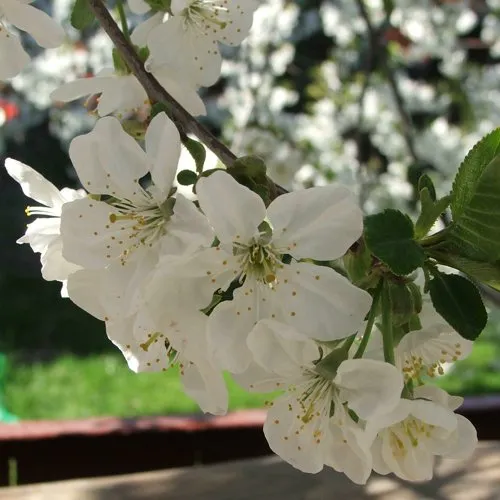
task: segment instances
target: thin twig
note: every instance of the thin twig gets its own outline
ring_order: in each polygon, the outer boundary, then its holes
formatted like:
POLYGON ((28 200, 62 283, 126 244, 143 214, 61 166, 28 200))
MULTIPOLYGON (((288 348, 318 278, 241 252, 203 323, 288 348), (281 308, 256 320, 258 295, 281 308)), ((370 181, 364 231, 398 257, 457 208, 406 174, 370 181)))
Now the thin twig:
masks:
MULTIPOLYGON (((376 48, 383 49, 377 52, 381 57, 382 65, 390 86, 401 121, 403 134, 408 150, 414 161, 418 163, 418 157, 415 150, 413 138, 413 128, 410 116, 407 112, 404 105, 404 101, 398 87, 395 75, 390 65, 387 48, 379 43, 379 39, 376 31, 373 25, 363 0, 355 0, 368 31, 370 47, 374 50, 376 48)), ((389 20, 387 8, 385 21, 388 25, 389 20)))
POLYGON ((126 39, 107 9, 102 0, 88 0, 89 6, 101 26, 108 35, 130 69, 139 81, 152 101, 167 104, 170 116, 180 130, 185 134, 191 133, 200 139, 221 161, 227 167, 231 167, 236 159, 236 156, 205 127, 194 118, 166 91, 152 74, 146 71, 143 64, 132 46, 126 39))

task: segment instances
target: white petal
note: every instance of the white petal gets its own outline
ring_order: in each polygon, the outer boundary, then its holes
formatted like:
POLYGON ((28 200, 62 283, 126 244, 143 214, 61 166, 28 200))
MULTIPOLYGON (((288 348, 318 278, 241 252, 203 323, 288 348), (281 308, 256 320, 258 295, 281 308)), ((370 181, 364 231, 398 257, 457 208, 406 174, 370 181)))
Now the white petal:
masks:
POLYGON ((147 155, 152 164, 150 172, 154 184, 158 188, 167 196, 173 184, 180 155, 181 147, 179 132, 173 122, 163 112, 156 115, 150 123, 146 132, 145 139, 145 147, 147 155))
POLYGON ((59 281, 65 281, 69 276, 80 268, 80 267, 66 260, 62 254, 62 238, 59 236, 51 241, 41 256, 42 269, 41 270, 43 278, 48 281, 58 280, 59 281))
POLYGON ((208 361, 204 363, 200 362, 196 364, 190 363, 181 370, 181 379, 186 393, 195 400, 204 412, 219 415, 227 413, 228 399, 227 389, 223 378, 221 372, 213 368, 208 361))
POLYGON ((104 90, 99 98, 97 109, 99 115, 104 116, 116 112, 128 112, 137 111, 137 109, 149 104, 147 93, 134 75, 118 75, 113 78, 113 88, 104 90))
POLYGON ((187 112, 194 116, 206 115, 206 108, 204 102, 198 94, 194 85, 190 85, 188 81, 183 81, 177 75, 177 78, 174 77, 175 73, 167 66, 161 66, 157 69, 153 68, 151 71, 168 93, 185 108, 187 112))
POLYGON ((247 341, 248 346, 252 352, 255 361, 267 370, 282 376, 284 379, 288 378, 292 378, 302 374, 302 367, 305 365, 312 365, 313 361, 319 359, 320 355, 317 345, 312 341, 294 331, 292 327, 273 320, 265 319, 258 322, 249 334, 247 341))
POLYGON ((443 428, 448 431, 454 431, 457 426, 457 422, 455 414, 450 410, 432 402, 423 400, 413 400, 411 408, 411 414, 417 418, 428 424, 443 428))
POLYGON ((52 217, 47 218, 38 218, 28 225, 25 235, 18 240, 17 241, 18 244, 29 243, 34 252, 43 253, 53 240, 60 237, 60 218, 52 217))
POLYGON ((47 48, 54 48, 59 46, 63 42, 65 35, 64 30, 49 16, 44 12, 30 5, 17 0, 2 0, 2 11, 8 21, 18 28, 30 34, 40 46, 47 48))
POLYGON ((51 99, 55 101, 68 102, 78 99, 91 94, 96 94, 112 90, 114 87, 115 77, 111 76, 95 76, 93 77, 77 79, 63 84, 51 93, 51 99))
POLYGON ((440 455, 449 458, 461 460, 467 460, 473 453, 478 443, 477 431, 470 421, 461 415, 456 415, 457 421, 457 428, 454 434, 448 439, 444 441, 443 446, 440 451, 440 455))
POLYGON ((160 318, 164 314, 165 303, 171 300, 169 296, 173 294, 180 300, 190 304, 192 308, 201 309, 210 304, 214 292, 219 288, 225 290, 234 277, 231 261, 234 257, 220 249, 214 248, 207 248, 193 254, 173 255, 162 255, 155 271, 148 279, 148 286, 145 297, 146 305, 154 318, 160 318), (165 287, 165 283, 169 283, 169 287, 165 287))
MULTIPOLYGON (((164 12, 158 12, 153 15, 147 19, 136 26, 131 35, 131 40, 133 44, 139 47, 145 47, 150 33, 153 28, 162 23, 164 15, 164 12)), ((135 1, 141 2, 144 0, 136 0, 135 1)), ((147 9, 150 9, 149 4, 147 9)))
POLYGON ((278 282, 274 296, 274 300, 279 303, 287 322, 297 329, 301 333, 311 338, 321 340, 331 340, 343 338, 356 333, 363 323, 366 314, 371 306, 372 298, 368 293, 352 285, 348 280, 329 268, 308 263, 296 263, 286 266, 278 272, 278 282))
POLYGON ((280 196, 274 200, 268 208, 268 215, 273 227, 273 240, 279 248, 289 248, 288 253, 297 258, 311 258, 319 260, 330 260, 340 258, 361 235, 363 227, 362 213, 355 200, 354 196, 348 189, 341 186, 326 186, 296 191, 280 196))
POLYGON ((223 302, 216 307, 209 317, 208 328, 210 348, 216 362, 221 367, 233 373, 239 373, 245 371, 249 366, 252 360, 252 354, 247 345, 246 339, 259 318, 259 295, 255 289, 255 285, 248 281, 243 286, 235 291, 231 301, 223 302))
POLYGON ((148 45, 151 54, 149 64, 154 66, 165 65, 171 68, 175 73, 179 73, 189 84, 197 86, 211 86, 216 82, 220 75, 222 60, 216 40, 210 36, 200 32, 196 27, 186 26, 182 16, 172 16, 164 23, 152 29, 148 38, 148 45))
POLYGON ((168 223, 168 230, 166 235, 162 242, 162 254, 173 254, 190 253, 202 247, 210 247, 214 239, 213 231, 206 218, 196 207, 193 202, 189 201, 183 195, 177 194, 174 209, 174 213, 168 223))
POLYGON ((101 301, 101 296, 98 292, 102 284, 102 271, 85 270, 80 270, 70 275, 67 282, 67 292, 70 299, 79 307, 98 319, 103 320, 106 318, 106 312, 101 301))
POLYGON ((426 399, 437 403, 442 406, 454 411, 463 403, 464 398, 459 396, 454 396, 450 395, 445 391, 437 386, 431 385, 422 385, 414 389, 414 399, 426 399))
POLYGON ((150 5, 143 0, 128 0, 128 5, 130 9, 133 13, 138 15, 142 15, 150 11, 151 9, 150 5))
POLYGON ((229 243, 235 241, 246 243, 256 235, 258 227, 267 215, 264 203, 258 195, 236 181, 227 173, 220 171, 200 179, 196 185, 200 206, 214 228, 216 235, 222 243, 229 243))
POLYGON ((399 402, 404 383, 400 371, 394 366, 387 363, 368 359, 351 359, 341 363, 334 381, 336 385, 340 387, 340 398, 348 403, 349 408, 355 411, 358 416, 364 420, 368 420, 393 410, 399 402))
POLYGON ((0 32, 0 80, 7 80, 14 77, 22 71, 30 62, 30 57, 24 49, 19 38, 16 34, 10 32, 4 28, 0 32))
POLYGON ((370 450, 370 444, 364 437, 363 431, 354 424, 339 426, 335 424, 332 419, 327 436, 327 443, 325 446, 325 464, 333 468, 339 472, 343 472, 355 483, 360 485, 365 484, 369 477, 372 469, 372 458, 370 450))
POLYGON ((37 201, 46 206, 56 208, 60 208, 65 201, 62 197, 60 192, 54 185, 33 169, 27 165, 11 158, 5 159, 5 167, 10 176, 16 180, 21 186, 21 188, 26 196, 37 201))
POLYGON ((238 384, 250 392, 258 392, 262 393, 273 392, 282 388, 283 388, 282 377, 267 371, 255 362, 252 362, 246 370, 240 373, 234 374, 231 376, 238 384))
MULTIPOLYGON (((309 423, 304 423, 295 417, 300 413, 293 410, 297 405, 296 399, 283 396, 276 399, 268 411, 266 420, 264 424, 264 433, 271 449, 282 458, 296 468, 304 472, 311 473, 315 473, 320 472, 323 468, 323 458, 321 448, 316 441, 315 434, 316 429, 309 423), (292 407, 292 412, 288 409, 292 407)), ((311 422, 316 422, 317 419, 312 419, 311 422)))
POLYGON ((63 241, 63 254, 66 259, 89 269, 102 269, 120 257, 125 249, 138 242, 137 237, 134 241, 130 236, 134 232, 129 221, 118 221, 114 223, 110 223, 110 214, 114 212, 113 208, 106 203, 86 198, 67 203, 63 206, 61 220, 61 233, 63 241))
POLYGON ((224 3, 225 6, 228 6, 230 21, 225 28, 219 31, 218 38, 221 43, 229 45, 238 45, 248 36, 253 20, 253 13, 259 5, 255 0, 240 0, 237 2, 231 2, 231 4, 224 3))
POLYGON ((130 200, 136 200, 141 189, 137 181, 148 172, 149 166, 147 156, 134 139, 123 130, 119 121, 111 116, 99 119, 94 128, 90 133, 78 136, 70 143, 69 154, 80 180, 85 188, 92 194, 106 194, 130 200))

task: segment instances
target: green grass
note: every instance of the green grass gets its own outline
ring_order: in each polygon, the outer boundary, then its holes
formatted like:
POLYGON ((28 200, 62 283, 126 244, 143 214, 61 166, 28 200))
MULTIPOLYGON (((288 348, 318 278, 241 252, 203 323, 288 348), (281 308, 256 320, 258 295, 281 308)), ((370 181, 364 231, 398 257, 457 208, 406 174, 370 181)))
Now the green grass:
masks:
MULTIPOLYGON (((111 415, 121 417, 131 417, 145 415, 191 413, 200 411, 195 402, 184 394, 178 373, 175 369, 160 373, 147 373, 135 374, 129 370, 123 357, 118 353, 81 358, 70 356, 64 356, 48 363, 37 363, 29 365, 20 364, 9 368, 6 381, 5 401, 7 408, 21 419, 69 419, 111 415)), ((237 409, 261 407, 270 396, 247 393, 228 378, 231 410, 237 409)))

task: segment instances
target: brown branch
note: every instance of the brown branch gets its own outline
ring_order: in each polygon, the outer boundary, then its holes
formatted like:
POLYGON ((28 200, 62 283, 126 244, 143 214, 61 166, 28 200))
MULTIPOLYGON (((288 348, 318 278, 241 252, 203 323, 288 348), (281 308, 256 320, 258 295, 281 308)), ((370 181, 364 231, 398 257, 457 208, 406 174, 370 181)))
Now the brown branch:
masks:
MULTIPOLYGON (((220 141, 204 126, 200 123, 189 113, 166 91, 152 74, 146 71, 134 48, 127 40, 110 14, 102 0, 88 0, 89 6, 101 26, 108 35, 131 71, 144 88, 151 101, 163 103, 167 105, 170 117, 177 127, 181 135, 193 134, 213 152, 228 169, 232 167, 237 157, 227 146, 220 141)), ((288 191, 268 178, 274 197, 287 193, 288 191)))
POLYGON ((152 101, 166 104, 171 118, 182 133, 187 134, 191 133, 200 139, 221 161, 228 168, 232 166, 237 157, 204 126, 194 118, 166 91, 152 74, 147 72, 132 45, 128 42, 109 12, 102 0, 88 0, 89 6, 101 26, 108 35, 131 71, 139 81, 152 101))

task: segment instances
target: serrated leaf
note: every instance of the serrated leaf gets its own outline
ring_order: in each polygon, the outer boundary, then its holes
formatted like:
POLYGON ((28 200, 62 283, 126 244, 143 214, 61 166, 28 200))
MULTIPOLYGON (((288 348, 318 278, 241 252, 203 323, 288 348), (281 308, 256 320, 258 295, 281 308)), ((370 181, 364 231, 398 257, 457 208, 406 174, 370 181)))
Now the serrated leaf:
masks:
POLYGON ((454 215, 454 221, 450 227, 447 239, 459 253, 472 259, 490 261, 500 260, 500 149, 496 156, 489 161, 485 168, 478 174, 478 178, 470 188, 471 192, 467 199, 461 198, 467 204, 459 207, 459 215, 454 215))
POLYGON ((458 270, 469 276, 475 280, 491 287, 500 292, 500 261, 491 263, 487 262, 476 261, 462 256, 453 254, 448 252, 444 253, 438 251, 431 254, 431 255, 437 262, 458 270))
POLYGON ((390 268, 392 272, 398 275, 406 275, 423 265, 425 257, 424 251, 414 240, 414 233, 413 224, 411 220, 408 216, 397 210, 392 209, 388 209, 379 214, 369 216, 365 218, 365 240, 368 247, 373 254, 390 268))
POLYGON ((470 201, 475 194, 477 186, 481 181, 482 175, 489 165, 500 154, 500 127, 486 136, 473 147, 461 164, 453 183, 451 207, 453 218, 457 219, 469 205, 470 201))
POLYGON ((441 214, 444 212, 450 203, 451 196, 446 196, 437 201, 433 200, 432 195, 427 187, 425 187, 420 191, 421 213, 415 225, 415 238, 418 239, 422 238, 427 234, 441 214))
POLYGON ((206 157, 206 150, 204 146, 199 142, 188 137, 183 140, 183 143, 195 162, 197 172, 200 173, 204 170, 203 169, 206 157))
POLYGON ((86 28, 91 25, 95 18, 94 14, 90 8, 87 0, 76 0, 73 6, 71 13, 70 20, 71 24, 74 28, 78 30, 82 30, 86 28))
POLYGON ((184 186, 194 185, 197 181, 198 177, 196 173, 190 170, 181 170, 177 175, 177 179, 178 183, 184 186))
POLYGON ((470 340, 474 340, 478 337, 485 327, 487 322, 487 313, 479 292, 475 285, 462 276, 442 273, 437 271, 433 271, 433 279, 430 280, 429 285, 430 294, 434 307, 439 314, 463 337, 470 340))

